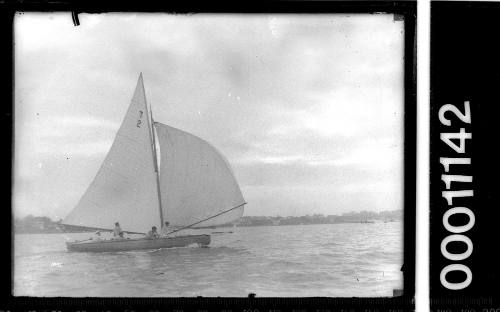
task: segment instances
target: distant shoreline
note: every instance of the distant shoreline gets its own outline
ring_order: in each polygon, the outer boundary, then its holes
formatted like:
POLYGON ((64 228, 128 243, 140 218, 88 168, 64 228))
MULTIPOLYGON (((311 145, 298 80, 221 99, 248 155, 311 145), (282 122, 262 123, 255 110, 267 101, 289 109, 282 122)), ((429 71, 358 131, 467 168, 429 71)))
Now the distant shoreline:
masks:
MULTIPOLYGON (((402 215, 391 214, 382 219, 380 216, 374 216, 371 218, 365 217, 361 218, 358 214, 350 214, 341 216, 319 216, 285 217, 273 217, 245 216, 240 219, 237 223, 218 226, 215 228, 248 227, 271 226, 302 225, 335 224, 360 224, 387 223, 398 222, 402 221, 402 215)), ((33 217, 26 220, 16 220, 14 231, 15 234, 52 234, 75 233, 91 233, 96 231, 92 229, 80 229, 70 228, 53 221, 46 217, 33 217)))
MULTIPOLYGON (((291 226, 298 226, 321 225, 325 225, 330 224, 328 225, 339 224, 367 224, 364 222, 338 222, 336 223, 327 223, 305 224, 294 224, 272 225, 241 225, 235 227, 270 227, 291 226)), ((15 232, 14 234, 19 235, 23 235, 46 234, 64 234, 85 233, 93 233, 93 231, 83 231, 77 232, 63 231, 58 232, 15 232)), ((385 223, 387 222, 380 221, 378 222, 367 223, 369 224, 376 224, 385 223)), ((387 223, 394 223, 401 222, 401 220, 397 220, 388 222, 387 223)), ((215 228, 228 228, 233 226, 221 226, 215 228)), ((204 228, 197 228, 201 230, 204 228)))

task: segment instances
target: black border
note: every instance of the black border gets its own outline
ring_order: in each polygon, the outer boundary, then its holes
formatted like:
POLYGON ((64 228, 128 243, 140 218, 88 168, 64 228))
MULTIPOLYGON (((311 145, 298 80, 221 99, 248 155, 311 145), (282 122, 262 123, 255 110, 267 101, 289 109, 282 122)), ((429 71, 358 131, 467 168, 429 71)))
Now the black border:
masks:
MULTIPOLYGON (((430 119, 430 228, 430 274, 429 279, 431 308, 458 311, 462 306, 479 311, 500 309, 500 262, 497 257, 500 244, 498 232, 498 221, 500 217, 498 206, 498 178, 500 174, 496 149, 500 96, 499 88, 500 82, 500 2, 444 1, 431 2, 430 119), (464 260, 454 261, 445 258, 441 253, 441 241, 451 233, 445 229, 442 220, 444 214, 450 207, 468 207, 475 215, 474 227, 462 234, 471 239, 473 246, 472 254, 464 260), (467 175, 473 178, 471 183, 452 183, 451 190, 462 190, 471 189, 474 193, 473 197, 456 198, 451 206, 444 199, 441 192, 446 190, 440 176, 445 173, 439 157, 467 157, 471 159, 471 165, 449 167, 449 175, 467 175), (450 264, 464 264, 471 270, 472 280, 470 285, 461 290, 450 290, 441 285, 440 278, 441 269, 450 264), (463 112, 464 101, 470 101, 471 123, 462 123, 451 113, 447 113, 451 121, 450 127, 442 125, 438 117, 439 109, 446 104, 453 104, 463 112), (465 142, 465 153, 461 154, 456 153, 440 140, 440 133, 457 133, 462 127, 473 136, 465 142)), ((463 252, 456 248, 450 252, 463 252)), ((455 276, 458 282, 462 279, 455 276)))
MULTIPOLYGON (((271 309, 279 309, 283 311, 321 309, 331 311, 356 311, 368 309, 372 311, 389 311, 389 309, 404 311, 414 310, 415 277, 416 173, 416 45, 416 1, 291 1, 283 2, 275 1, 249 3, 185 3, 161 4, 157 2, 144 0, 139 2, 97 1, 82 2, 76 1, 25 1, 0 5, 1 40, 3 45, 2 66, 11 70, 2 70, 0 74, 5 81, 1 86, 5 104, 1 106, 2 129, 11 151, 10 159, 5 159, 3 164, 11 164, 13 155, 13 81, 14 77, 13 52, 13 16, 15 12, 34 11, 73 11, 73 22, 78 25, 78 13, 128 12, 209 13, 390 13, 405 19, 404 78, 405 91, 404 97, 404 261, 403 267, 404 285, 404 296, 375 298, 260 298, 249 295, 249 298, 63 298, 39 298, 15 297, 11 296, 12 274, 9 266, 13 261, 13 237, 9 227, 2 228, 2 246, 11 250, 10 263, 5 263, 1 268, 3 277, 10 276, 10 283, 6 283, 7 279, 1 285, 0 309, 13 311, 22 310, 54 310, 63 311, 84 310, 89 311, 156 310, 160 311, 178 309, 185 311, 202 310, 219 311, 224 308, 239 311, 245 308, 248 312, 267 311, 271 309)), ((12 186, 11 181, 12 166, 10 166, 8 174, 2 175, 5 183, 12 186)), ((2 191, 10 207, 11 191, 3 186, 2 191)), ((7 209, 2 209, 3 220, 12 220, 12 213, 7 209)))

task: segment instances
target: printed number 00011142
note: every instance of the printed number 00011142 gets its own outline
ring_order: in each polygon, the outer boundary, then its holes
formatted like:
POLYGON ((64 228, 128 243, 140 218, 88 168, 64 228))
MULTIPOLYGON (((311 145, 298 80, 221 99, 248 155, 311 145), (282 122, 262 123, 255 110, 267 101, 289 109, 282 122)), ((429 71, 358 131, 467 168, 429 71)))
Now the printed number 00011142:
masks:
MULTIPOLYGON (((463 234, 474 226, 475 220, 474 212, 467 207, 451 207, 444 213, 442 221, 444 227, 448 232, 452 233, 443 239, 441 243, 441 254, 450 261, 461 261, 466 259, 472 254, 473 246, 472 240, 463 234), (450 253, 447 248, 449 242, 462 242, 466 244, 467 248, 463 253, 450 253), (456 214, 464 214, 468 216, 468 220, 467 224, 458 226, 450 224, 449 219, 456 214)), ((451 165, 471 165, 471 158, 465 154, 465 146, 466 140, 472 138, 472 134, 461 127, 459 132, 449 133, 440 133, 440 139, 449 147, 461 157, 440 157, 440 162, 443 166, 444 172, 441 176, 441 180, 445 183, 445 190, 442 191, 442 196, 446 199, 448 206, 453 206, 453 198, 462 197, 473 197, 473 189, 459 190, 450 190, 453 182, 472 183, 472 176, 468 175, 453 175, 449 173, 451 165), (457 144, 451 140, 459 140, 457 144)), ((454 263, 446 266, 441 270, 440 277, 441 284, 446 288, 452 290, 458 290, 463 289, 469 286, 472 280, 472 272, 466 265, 459 263, 454 263), (458 282, 449 282, 446 277, 450 271, 460 271, 466 274, 465 280, 458 282)), ((463 126, 471 124, 471 113, 469 101, 464 101, 464 114, 454 105, 450 104, 446 104, 441 107, 438 113, 441 124, 445 126, 452 126, 451 120, 446 118, 445 113, 448 112, 452 113, 461 121, 463 126)))

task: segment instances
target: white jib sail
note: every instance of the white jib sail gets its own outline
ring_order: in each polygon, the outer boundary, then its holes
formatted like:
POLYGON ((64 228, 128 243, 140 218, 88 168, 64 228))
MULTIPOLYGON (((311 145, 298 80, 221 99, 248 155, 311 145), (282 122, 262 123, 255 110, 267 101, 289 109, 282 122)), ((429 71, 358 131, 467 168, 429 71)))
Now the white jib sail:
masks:
POLYGON ((221 215, 196 225, 198 227, 219 225, 230 222, 239 218, 243 215, 243 206, 245 202, 239 187, 228 162, 216 149, 207 142, 191 134, 163 124, 156 122, 154 124, 157 131, 160 148, 160 184, 164 219, 175 226, 185 226, 206 219, 233 208, 239 207, 221 215))
POLYGON ((63 224, 112 229, 115 222, 119 222, 123 231, 146 232, 153 226, 160 228, 160 215, 156 176, 154 169, 149 117, 146 105, 145 93, 141 74, 129 108, 112 145, 100 169, 92 182, 72 212, 63 220, 63 224))

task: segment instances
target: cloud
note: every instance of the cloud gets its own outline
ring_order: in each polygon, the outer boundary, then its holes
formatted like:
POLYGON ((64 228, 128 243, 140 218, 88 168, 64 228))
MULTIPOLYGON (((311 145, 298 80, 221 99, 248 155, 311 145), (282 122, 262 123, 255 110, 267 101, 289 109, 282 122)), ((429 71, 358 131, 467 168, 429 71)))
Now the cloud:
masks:
POLYGON ((278 211, 283 215, 345 210, 368 206, 378 210, 385 199, 388 209, 400 208, 402 203, 395 193, 402 182, 403 120, 403 24, 384 14, 246 15, 199 14, 191 15, 143 14, 80 14, 81 25, 75 28, 68 13, 26 13, 15 18, 16 79, 15 86, 15 180, 22 181, 16 195, 19 205, 42 203, 41 212, 66 214, 90 182, 110 146, 130 101, 139 72, 143 72, 148 102, 152 105, 155 119, 199 136, 213 144, 229 159, 248 203, 247 215, 278 211), (75 193, 61 194, 68 184, 75 193))
POLYGON ((16 124, 16 140, 15 145, 18 146, 20 156, 36 155, 36 157, 44 157, 52 155, 81 155, 88 156, 104 154, 108 151, 119 124, 109 120, 90 117, 66 116, 50 116, 46 117, 31 118, 29 123, 24 122, 16 124), (30 152, 23 150, 23 148, 28 148, 30 152))

